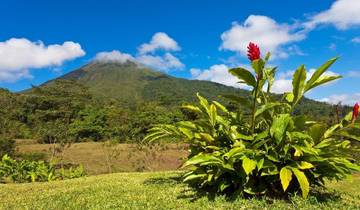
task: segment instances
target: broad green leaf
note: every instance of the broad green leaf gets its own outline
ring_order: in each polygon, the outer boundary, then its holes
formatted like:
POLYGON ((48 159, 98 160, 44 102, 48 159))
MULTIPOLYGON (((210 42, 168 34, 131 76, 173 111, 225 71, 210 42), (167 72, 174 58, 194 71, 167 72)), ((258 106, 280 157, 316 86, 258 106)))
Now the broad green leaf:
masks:
POLYGON ((306 176, 303 172, 296 168, 291 168, 291 169, 296 177, 300 186, 300 187, 302 191, 302 195, 305 199, 307 197, 310 189, 310 186, 308 180, 306 176))
POLYGON ((206 133, 199 133, 201 139, 202 139, 208 142, 213 142, 215 140, 210 134, 206 133))
POLYGON ((222 163, 222 161, 218 158, 212 155, 208 154, 203 154, 201 153, 191 158, 184 163, 182 167, 186 167, 186 166, 199 164, 207 162, 215 162, 222 163))
POLYGON ((306 116, 302 115, 298 115, 298 116, 293 117, 295 128, 296 126, 296 130, 302 131, 305 130, 306 126, 306 116))
POLYGON ((259 107, 255 114, 255 118, 256 117, 260 115, 264 112, 277 106, 280 106, 284 104, 276 102, 274 103, 268 103, 259 107))
POLYGON ((323 76, 321 77, 309 87, 309 90, 318 86, 325 84, 334 80, 336 80, 342 78, 342 76, 338 75, 340 76, 323 76))
POLYGON ((188 139, 192 139, 194 136, 192 132, 190 130, 183 127, 181 127, 180 126, 179 131, 181 131, 181 133, 183 133, 188 139))
POLYGON ((210 105, 209 114, 208 112, 210 122, 212 126, 215 126, 216 125, 216 121, 217 113, 216 106, 213 104, 210 105))
POLYGON ((289 185, 292 179, 292 174, 291 170, 286 167, 283 167, 280 171, 280 178, 281 182, 284 192, 285 192, 289 185))
POLYGON ((294 94, 292 93, 285 93, 284 98, 285 96, 285 99, 287 102, 292 103, 294 100, 294 94))
POLYGON ((197 92, 197 96, 199 100, 200 105, 207 111, 205 112, 209 112, 209 105, 208 101, 204 98, 198 93, 197 92))
POLYGON ((328 129, 326 131, 323 136, 325 138, 327 138, 333 135, 333 134, 337 129, 342 127, 342 125, 340 124, 336 124, 332 126, 328 129))
POLYGON ((325 132, 326 132, 327 126, 323 124, 316 124, 312 125, 309 129, 309 131, 308 131, 310 136, 311 136, 314 141, 315 142, 319 142, 322 138, 323 137, 325 132))
POLYGON ((220 102, 214 101, 213 100, 213 104, 217 105, 215 106, 217 107, 222 111, 225 113, 229 113, 229 112, 226 107, 219 103, 220 102))
POLYGON ((299 101, 303 94, 304 90, 305 83, 306 77, 306 70, 304 65, 301 65, 294 74, 293 77, 292 83, 293 87, 294 103, 296 103, 299 101))
POLYGON ((253 69, 254 69, 256 74, 259 75, 263 74, 262 73, 263 68, 264 68, 265 63, 261 58, 253 61, 252 60, 252 64, 251 62, 253 69))
POLYGON ((243 159, 242 166, 244 170, 247 175, 253 171, 256 167, 257 166, 257 162, 246 157, 243 159))
POLYGON ((300 161, 302 162, 298 163, 298 168, 303 170, 307 169, 314 168, 314 165, 310 163, 305 161, 300 161))
POLYGON ((198 107, 191 105, 184 105, 180 107, 186 109, 187 109, 187 110, 199 113, 202 113, 202 110, 198 107))
POLYGON ((261 159, 257 162, 257 166, 258 170, 261 170, 263 166, 264 162, 264 159, 263 158, 261 159))
POLYGON ((275 80, 275 74, 277 67, 273 67, 273 68, 268 69, 267 68, 265 72, 267 77, 268 83, 268 87, 267 92, 269 93, 271 90, 271 88, 275 80))
POLYGON ((190 129, 196 129, 196 125, 192 122, 188 121, 181 121, 177 123, 177 126, 180 127, 184 127, 190 129))
POLYGON ((270 135, 274 137, 278 145, 281 142, 284 136, 288 126, 291 120, 291 116, 288 114, 281 114, 274 119, 272 125, 270 129, 270 135))
POLYGON ((320 77, 338 58, 337 57, 329 60, 316 70, 312 76, 307 82, 305 88, 305 92, 311 89, 311 87, 320 77))
POLYGON ((197 179, 203 178, 207 176, 207 174, 191 174, 193 175, 186 176, 184 180, 183 181, 183 182, 187 182, 197 179))
POLYGON ((246 83, 246 84, 255 88, 256 86, 256 81, 253 75, 249 70, 239 67, 238 68, 234 68, 229 70, 229 73, 236 77, 240 80, 246 83))

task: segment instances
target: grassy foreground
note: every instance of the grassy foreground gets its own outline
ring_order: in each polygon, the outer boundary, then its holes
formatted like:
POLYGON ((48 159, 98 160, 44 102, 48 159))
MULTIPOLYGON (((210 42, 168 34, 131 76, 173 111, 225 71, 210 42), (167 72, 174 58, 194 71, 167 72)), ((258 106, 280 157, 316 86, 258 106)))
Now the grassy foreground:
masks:
POLYGON ((94 176, 70 180, 52 182, 48 183, 12 184, 0 185, 0 209, 360 209, 360 176, 354 176, 352 180, 347 180, 339 183, 334 182, 328 184, 329 190, 326 192, 314 194, 306 201, 298 196, 291 198, 290 201, 266 199, 254 199, 250 200, 240 199, 233 201, 228 201, 223 197, 219 197, 212 201, 205 197, 197 198, 196 194, 179 181, 179 172, 151 172, 147 173, 122 173, 94 176))

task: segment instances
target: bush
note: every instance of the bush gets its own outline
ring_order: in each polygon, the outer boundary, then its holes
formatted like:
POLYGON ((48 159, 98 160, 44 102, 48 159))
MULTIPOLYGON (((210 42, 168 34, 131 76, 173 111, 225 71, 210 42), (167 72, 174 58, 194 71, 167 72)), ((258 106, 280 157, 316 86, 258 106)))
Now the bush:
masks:
POLYGON ((230 69, 229 72, 236 77, 243 83, 253 88, 251 98, 230 95, 225 97, 238 104, 241 110, 251 114, 243 115, 239 112, 232 112, 216 101, 210 103, 198 94, 199 102, 198 106, 185 105, 183 108, 198 114, 199 119, 192 121, 184 121, 171 125, 166 124, 157 126, 151 129, 145 140, 152 141, 163 138, 175 138, 182 139, 190 145, 190 155, 184 165, 190 171, 184 175, 184 180, 196 189, 207 193, 248 196, 270 195, 275 196, 286 196, 292 193, 302 192, 303 197, 307 197, 311 188, 315 186, 324 186, 325 179, 343 179, 355 171, 360 171, 359 165, 353 163, 352 154, 359 149, 351 146, 351 141, 360 140, 359 135, 354 135, 354 131, 360 129, 360 125, 355 123, 354 117, 351 112, 339 123, 328 127, 324 124, 313 121, 308 121, 304 115, 295 116, 294 111, 296 106, 306 92, 318 86, 339 78, 339 76, 324 76, 324 72, 337 60, 332 58, 315 71, 309 79, 304 65, 300 66, 293 75, 293 92, 285 93, 281 100, 275 100, 270 92, 275 76, 276 68, 264 67, 271 54, 267 54, 265 59, 251 59, 255 75, 248 70, 243 68, 230 69))
POLYGON ((4 156, 5 154, 12 155, 14 154, 15 150, 15 142, 14 140, 1 137, 0 138, 0 157, 4 156))
POLYGON ((57 170, 54 164, 49 163, 42 161, 36 161, 24 160, 18 161, 9 157, 8 155, 4 155, 0 162, 0 180, 10 179, 13 182, 19 183, 28 182, 41 182, 57 180, 62 179, 67 179, 80 177, 86 175, 82 166, 75 168, 71 168, 66 170, 63 168, 57 170))

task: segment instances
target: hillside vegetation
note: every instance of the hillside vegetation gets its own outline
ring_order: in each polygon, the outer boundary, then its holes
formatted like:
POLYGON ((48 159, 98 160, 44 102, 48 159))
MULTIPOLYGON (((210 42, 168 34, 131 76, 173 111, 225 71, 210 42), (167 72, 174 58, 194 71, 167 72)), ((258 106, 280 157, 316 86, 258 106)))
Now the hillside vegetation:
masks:
MULTIPOLYGON (((225 100, 220 96, 232 94, 243 96, 250 96, 248 91, 234 88, 211 82, 205 81, 188 80, 174 77, 143 67, 131 62, 123 63, 105 63, 93 62, 69 73, 55 80, 49 81, 38 87, 34 87, 21 93, 12 93, 4 89, 0 89, 0 134, 9 138, 27 138, 38 139, 41 143, 68 142, 91 140, 115 139, 121 142, 136 142, 141 140, 152 126, 159 123, 174 123, 182 120, 195 119, 196 116, 179 108, 183 103, 195 103, 197 92, 208 99, 223 102, 231 111, 240 107, 225 100)), ((333 122, 336 118, 335 107, 308 99, 303 99, 294 114, 304 114, 314 119, 329 123, 333 122)), ((349 111, 349 107, 345 107, 337 113, 342 116, 349 111)))

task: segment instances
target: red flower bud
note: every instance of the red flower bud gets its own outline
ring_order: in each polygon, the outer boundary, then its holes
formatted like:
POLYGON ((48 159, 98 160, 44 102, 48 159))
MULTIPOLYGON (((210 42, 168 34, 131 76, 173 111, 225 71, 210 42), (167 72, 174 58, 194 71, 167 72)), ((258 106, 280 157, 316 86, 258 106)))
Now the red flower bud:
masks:
POLYGON ((360 104, 356 103, 353 108, 353 112, 352 119, 353 123, 358 117, 359 111, 359 105, 360 104))
POLYGON ((249 60, 252 61, 256 60, 260 58, 260 51, 259 47, 255 44, 251 42, 250 42, 247 48, 248 48, 248 53, 247 55, 249 60))

